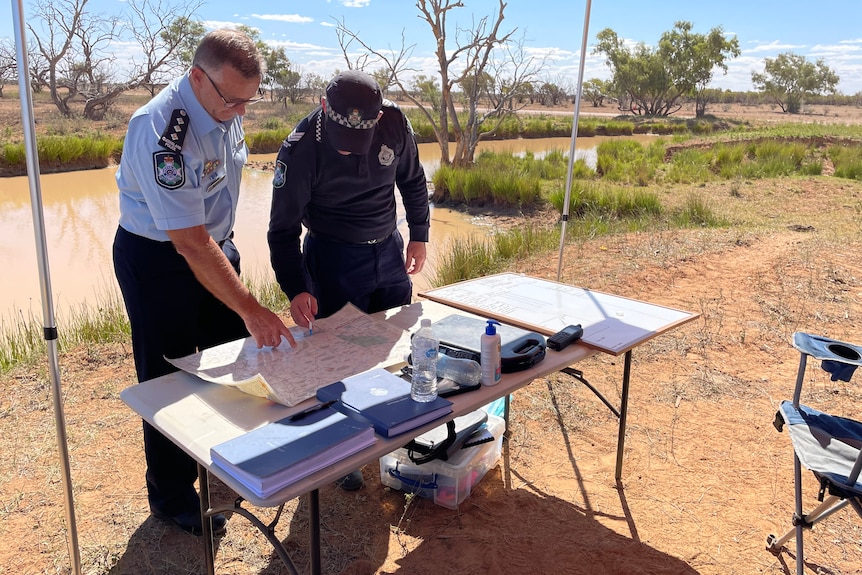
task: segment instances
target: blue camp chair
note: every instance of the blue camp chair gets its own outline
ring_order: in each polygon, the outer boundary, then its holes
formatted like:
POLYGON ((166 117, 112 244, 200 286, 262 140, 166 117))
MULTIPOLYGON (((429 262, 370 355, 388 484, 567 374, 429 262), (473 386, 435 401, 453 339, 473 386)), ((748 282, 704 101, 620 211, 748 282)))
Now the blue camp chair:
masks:
POLYGON ((831 379, 849 381, 855 369, 862 364, 862 347, 828 338, 797 332, 794 336, 793 345, 801 355, 793 401, 782 401, 774 423, 780 432, 786 424, 794 451, 795 512, 792 520, 793 528, 781 538, 771 535, 767 538, 767 549, 778 555, 785 543, 795 536, 797 575, 804 575, 803 530, 813 526, 849 504, 862 519, 862 482, 859 477, 862 466, 862 422, 825 413, 799 403, 808 356, 821 361, 821 367, 832 374, 831 379), (813 472, 820 483, 818 499, 822 503, 808 514, 803 513, 802 490, 802 466, 813 472))

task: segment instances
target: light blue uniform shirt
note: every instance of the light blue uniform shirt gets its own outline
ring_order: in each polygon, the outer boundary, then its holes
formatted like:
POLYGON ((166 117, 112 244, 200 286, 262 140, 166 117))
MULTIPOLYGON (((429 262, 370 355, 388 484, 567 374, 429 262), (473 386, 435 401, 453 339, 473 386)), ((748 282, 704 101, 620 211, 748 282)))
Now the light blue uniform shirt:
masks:
POLYGON ((240 115, 224 123, 212 118, 201 105, 194 94, 187 74, 172 82, 149 102, 134 113, 129 123, 120 165, 116 174, 116 180, 119 188, 120 226, 132 233, 159 241, 169 241, 166 231, 204 225, 215 241, 222 241, 228 237, 234 224, 242 170, 248 156, 240 115), (169 128, 174 110, 185 110, 186 115, 183 119, 187 124, 181 152, 175 153, 159 142, 169 128))

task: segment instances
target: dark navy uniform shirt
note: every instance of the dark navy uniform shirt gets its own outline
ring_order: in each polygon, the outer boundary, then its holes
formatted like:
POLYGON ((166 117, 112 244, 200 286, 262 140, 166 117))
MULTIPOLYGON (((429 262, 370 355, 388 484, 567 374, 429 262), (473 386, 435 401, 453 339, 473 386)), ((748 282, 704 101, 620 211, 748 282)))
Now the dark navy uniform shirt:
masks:
POLYGON ((430 216, 427 185, 411 126, 401 110, 392 102, 383 100, 383 114, 376 127, 369 153, 365 155, 341 155, 327 140, 322 109, 318 108, 301 121, 283 143, 276 161, 268 238, 272 265, 281 288, 291 299, 300 293, 310 291, 303 272, 300 239, 303 224, 315 235, 341 243, 361 243, 386 237, 395 231, 397 223, 395 189, 396 184, 401 194, 409 230, 409 241, 428 242, 430 216))

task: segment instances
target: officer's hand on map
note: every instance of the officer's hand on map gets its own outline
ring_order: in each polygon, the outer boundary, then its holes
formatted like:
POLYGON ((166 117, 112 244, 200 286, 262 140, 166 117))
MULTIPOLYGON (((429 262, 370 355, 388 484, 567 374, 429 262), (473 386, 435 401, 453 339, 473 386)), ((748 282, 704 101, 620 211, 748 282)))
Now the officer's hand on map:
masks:
POLYGON ((242 315, 247 329, 256 342, 259 349, 265 346, 274 347, 278 347, 282 342, 282 335, 286 338, 291 347, 296 347, 296 342, 288 327, 283 322, 275 313, 263 306, 258 305, 256 310, 252 313, 247 315, 242 315))
POLYGON ((310 328, 318 311, 318 304, 316 298, 307 292, 303 292, 294 297, 290 306, 290 312, 292 317, 296 324, 302 327, 310 328))

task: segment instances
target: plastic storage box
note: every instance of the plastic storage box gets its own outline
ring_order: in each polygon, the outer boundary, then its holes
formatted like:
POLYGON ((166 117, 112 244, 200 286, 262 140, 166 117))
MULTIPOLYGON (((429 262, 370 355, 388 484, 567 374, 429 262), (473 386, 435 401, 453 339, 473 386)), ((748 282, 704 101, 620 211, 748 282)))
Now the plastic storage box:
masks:
POLYGON ((405 448, 398 449, 380 459, 380 469, 381 483, 392 488, 414 494, 424 498, 433 499, 434 503, 453 510, 470 495, 473 486, 479 482, 489 469, 493 468, 500 459, 505 422, 502 418, 489 414, 486 424, 494 437, 494 441, 461 450, 447 461, 435 460, 419 465, 411 461, 405 448))

